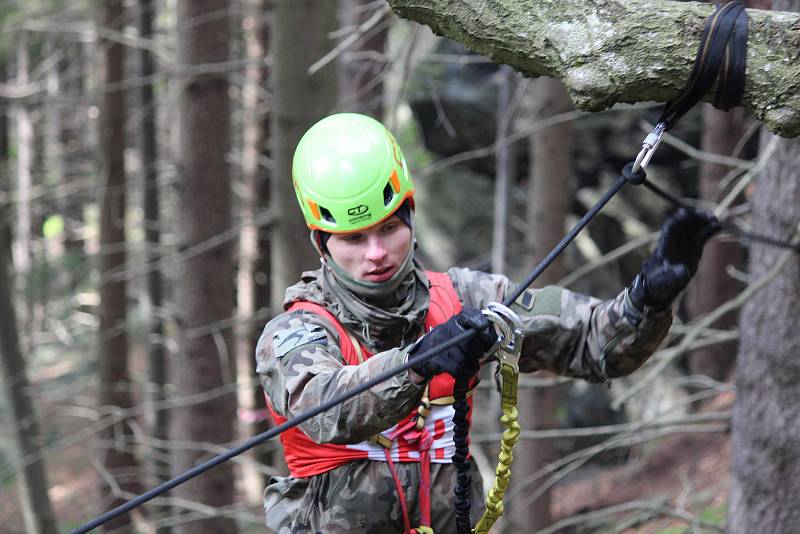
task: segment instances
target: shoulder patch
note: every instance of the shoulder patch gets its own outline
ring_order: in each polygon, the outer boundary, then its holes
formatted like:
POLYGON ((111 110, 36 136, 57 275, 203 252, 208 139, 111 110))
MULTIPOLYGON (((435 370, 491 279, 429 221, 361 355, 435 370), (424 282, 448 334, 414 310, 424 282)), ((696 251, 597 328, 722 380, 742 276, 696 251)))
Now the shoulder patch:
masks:
POLYGON ((561 304, 562 288, 555 286, 547 286, 539 290, 537 297, 534 302, 532 308, 532 312, 537 315, 545 315, 560 316, 561 308, 561 304))
POLYGON ((281 358, 294 349, 301 346, 314 343, 323 345, 327 344, 327 340, 325 330, 320 326, 303 322, 290 329, 284 329, 276 331, 273 335, 272 343, 274 353, 276 358, 281 358))

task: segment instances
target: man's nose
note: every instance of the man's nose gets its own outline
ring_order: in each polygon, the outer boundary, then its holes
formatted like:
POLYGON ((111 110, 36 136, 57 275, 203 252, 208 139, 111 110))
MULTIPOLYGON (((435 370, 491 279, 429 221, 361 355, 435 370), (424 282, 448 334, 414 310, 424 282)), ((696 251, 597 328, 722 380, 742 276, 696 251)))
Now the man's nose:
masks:
POLYGON ((367 239, 367 247, 365 255, 368 260, 373 261, 379 261, 385 258, 387 254, 387 249, 381 237, 372 235, 367 239))

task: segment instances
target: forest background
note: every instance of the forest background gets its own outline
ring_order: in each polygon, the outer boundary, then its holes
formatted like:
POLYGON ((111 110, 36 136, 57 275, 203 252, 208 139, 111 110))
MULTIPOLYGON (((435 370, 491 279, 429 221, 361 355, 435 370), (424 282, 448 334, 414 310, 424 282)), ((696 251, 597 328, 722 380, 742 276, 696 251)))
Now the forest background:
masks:
MULTIPOLYGON (((0 7, 0 336, 4 431, 0 436, 0 523, 4 532, 49 533, 73 529, 123 501, 269 427, 254 367, 253 350, 263 324, 279 310, 283 289, 318 262, 296 206, 289 176, 293 148, 307 127, 333 111, 359 111, 383 120, 398 137, 415 177, 420 254, 428 267, 442 270, 457 264, 522 278, 609 186, 639 150, 664 101, 676 94, 667 77, 642 101, 592 113, 576 109, 559 78, 529 78, 391 11, 460 36, 458 15, 444 24, 410 1, 330 0, 31 0, 6 0, 0 7)), ((708 243, 698 275, 676 306, 677 318, 667 342, 642 370, 607 387, 538 374, 523 376, 519 407, 524 436, 517 447, 505 515, 495 532, 799 532, 800 479, 799 364, 800 268, 796 253, 743 241, 728 232, 708 243)), ((667 137, 648 169, 649 180, 739 226, 778 239, 796 239, 800 217, 800 142, 771 134, 745 107, 722 113, 705 103, 687 115, 667 137)), ((286 471, 275 439, 104 526, 104 532, 264 532, 260 495, 268 477, 286 471)), ((537 283, 555 283, 600 297, 611 297, 633 279, 672 207, 643 189, 626 187, 537 283)), ((488 483, 499 442, 499 402, 488 367, 477 395, 471 449, 488 483)), ((773 69, 788 87, 800 84, 787 66, 798 64, 800 18, 790 13, 756 16, 758 23, 788 26, 789 43, 774 43, 787 59, 773 69)), ((695 13, 694 26, 713 10, 709 3, 631 2, 663 13, 695 13)), ((560 1, 564 17, 590 18, 603 2, 560 1)), ((749 8, 799 11, 799 0, 749 1, 749 8)), ((688 75, 697 41, 687 31, 683 78, 688 75)), ((497 60, 505 51, 500 42, 476 48, 497 60)), ((473 2, 473 9, 501 9, 503 2, 473 2)), ((426 6, 444 13, 443 1, 426 6)))

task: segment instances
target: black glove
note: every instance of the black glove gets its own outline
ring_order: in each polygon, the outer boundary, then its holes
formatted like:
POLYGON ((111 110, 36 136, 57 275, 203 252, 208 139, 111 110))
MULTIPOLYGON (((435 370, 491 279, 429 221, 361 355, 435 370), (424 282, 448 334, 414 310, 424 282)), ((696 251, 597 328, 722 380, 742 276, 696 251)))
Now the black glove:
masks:
POLYGON ((434 355, 412 368, 418 374, 425 377, 431 377, 442 372, 446 372, 457 379, 467 379, 473 377, 478 371, 480 367, 480 360, 484 355, 496 343, 496 336, 490 321, 478 310, 474 308, 464 308, 460 313, 452 317, 444 323, 437 326, 421 338, 409 353, 409 357, 431 350, 436 350, 437 347, 468 330, 474 330, 475 333, 459 343, 434 355))
POLYGON ((705 242, 722 227, 714 215, 703 210, 689 210, 682 208, 668 218, 663 225, 658 243, 651 257, 643 263, 642 270, 633 283, 629 293, 632 302, 638 309, 643 310, 645 306, 656 309, 663 309, 669 307, 674 299, 686 286, 696 271, 700 260, 705 242))

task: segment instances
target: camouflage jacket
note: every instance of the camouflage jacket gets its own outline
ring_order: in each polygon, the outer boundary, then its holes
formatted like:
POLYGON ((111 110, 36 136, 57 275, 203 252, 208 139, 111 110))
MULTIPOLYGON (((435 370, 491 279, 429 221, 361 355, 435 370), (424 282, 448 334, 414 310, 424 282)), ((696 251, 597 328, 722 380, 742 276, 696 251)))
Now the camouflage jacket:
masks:
MULTIPOLYGON (((552 286, 541 289, 528 290, 510 307, 522 317, 525 335, 520 363, 521 371, 545 370, 597 382, 632 373, 651 355, 666 335, 672 319, 671 311, 642 313, 632 305, 625 290, 615 298, 604 301, 552 286)), ((257 369, 264 390, 277 414, 290 418, 376 375, 406 361, 409 347, 397 347, 376 354, 360 365, 344 365, 337 332, 327 320, 310 312, 292 311, 277 316, 266 325, 257 347, 257 369)), ((355 497, 349 505, 345 496, 360 494, 358 488, 374 486, 380 482, 362 478, 374 476, 381 467, 344 466, 336 470, 307 479, 279 479, 269 486, 265 494, 267 525, 276 532, 392 532, 367 521, 363 528, 352 525, 350 516, 363 509, 365 494, 355 497), (349 470, 347 476, 333 478, 336 471, 349 470), (345 519, 340 531, 335 518, 336 514, 345 519), (338 497, 332 502, 334 488, 338 497)), ((312 439, 321 443, 358 443, 391 426, 410 413, 420 399, 425 385, 414 385, 407 373, 402 373, 332 410, 305 421, 299 427, 312 439)), ((454 267, 447 272, 464 307, 484 308, 491 301, 501 302, 515 288, 507 277, 454 267)), ((447 516, 452 508, 452 495, 434 488, 430 494, 443 496, 432 504, 432 516, 447 516)), ((450 488, 453 472, 451 464, 436 465, 438 481, 450 488)), ((397 465, 401 480, 412 479, 420 467, 415 462, 397 465)), ((409 503, 409 515, 418 514, 413 490, 409 503)), ((394 485, 390 477, 379 484, 388 488, 394 485)), ((444 524, 436 534, 450 532, 444 524)), ((395 501, 392 518, 399 507, 395 501)))

